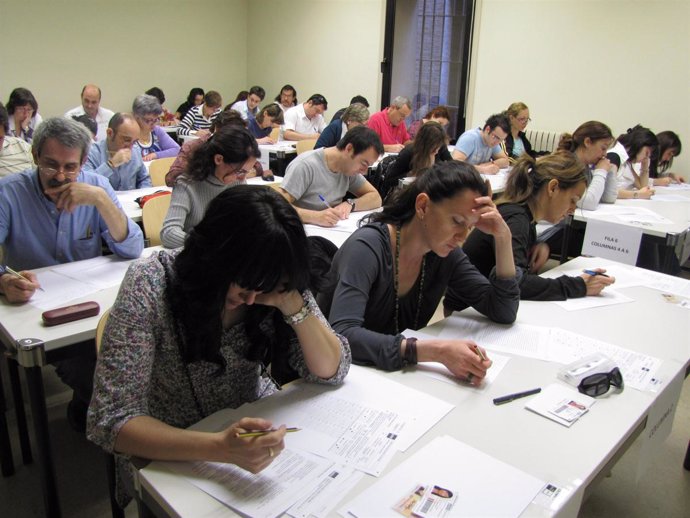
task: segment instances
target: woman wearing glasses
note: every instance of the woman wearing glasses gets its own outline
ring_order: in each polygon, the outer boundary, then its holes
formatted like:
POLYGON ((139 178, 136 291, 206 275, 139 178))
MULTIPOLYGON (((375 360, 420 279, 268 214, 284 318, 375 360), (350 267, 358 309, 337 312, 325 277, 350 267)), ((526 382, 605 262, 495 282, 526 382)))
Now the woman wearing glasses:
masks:
MULTIPOLYGON (((269 187, 239 186, 221 193, 211 202, 203 219, 191 230, 182 250, 159 252, 129 268, 110 314, 98 360, 88 421, 88 438, 108 451, 123 455, 117 458, 125 469, 130 455, 156 460, 207 461, 233 464, 256 474, 271 464, 284 448, 285 424, 257 417, 246 417, 215 432, 201 432, 186 429, 208 415, 268 396, 281 386, 274 380, 276 363, 289 364, 304 381, 332 385, 341 383, 349 370, 350 356, 347 342, 329 327, 310 292, 309 243, 298 215, 285 199, 269 187), (260 437, 239 437, 243 432, 276 429, 260 437)), ((122 505, 129 497, 119 490, 122 505)))
POLYGON ((532 149, 531 144, 527 138, 525 132, 528 123, 531 121, 528 106, 522 102, 516 102, 511 104, 505 112, 509 119, 510 123, 510 131, 504 142, 506 154, 512 164, 521 156, 525 153, 533 157, 537 155, 532 149))
POLYGON ((256 141, 246 128, 233 125, 219 129, 193 153, 185 173, 178 178, 173 189, 170 207, 163 223, 160 236, 163 246, 167 248, 175 248, 183 246, 188 233, 202 219, 209 204, 216 196, 229 187, 242 184, 260 156, 260 152, 256 141))
POLYGON ((136 149, 141 153, 143 161, 149 161, 160 158, 176 157, 181 147, 158 125, 163 109, 158 99, 151 95, 143 94, 136 97, 133 103, 132 110, 134 116, 139 126, 140 130, 139 138, 136 144, 136 149))
POLYGON ((42 121, 42 117, 38 113, 38 105, 36 100, 32 93, 28 89, 19 87, 13 90, 10 95, 6 107, 9 116, 9 134, 16 137, 20 138, 28 143, 32 143, 34 131, 42 121))

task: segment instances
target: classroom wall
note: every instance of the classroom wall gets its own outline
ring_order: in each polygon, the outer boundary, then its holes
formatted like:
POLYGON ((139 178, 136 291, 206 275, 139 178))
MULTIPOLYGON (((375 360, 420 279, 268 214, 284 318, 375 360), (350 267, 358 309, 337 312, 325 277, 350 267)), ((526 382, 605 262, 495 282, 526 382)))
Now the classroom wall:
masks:
POLYGON ((369 100, 372 112, 377 111, 380 101, 381 77, 379 64, 382 58, 385 15, 385 0, 265 0, 248 2, 248 32, 249 36, 247 77, 248 83, 261 85, 267 92, 267 98, 276 96, 284 84, 289 83, 296 88, 301 103, 313 94, 319 93, 325 96, 330 107, 326 113, 327 121, 338 108, 347 106, 354 95, 361 94, 369 100))
POLYGON ((200 2, 185 0, 122 0, 115 2, 104 0, 0 0, 0 18, 3 28, 3 44, 0 48, 0 100, 5 104, 13 87, 22 86, 30 89, 37 99, 42 116, 62 115, 65 111, 80 104, 80 92, 85 83, 94 82, 103 88, 102 105, 115 111, 130 110, 133 98, 154 85, 164 89, 168 109, 173 110, 185 100, 190 89, 197 86, 220 91, 225 102, 231 101, 247 82, 247 0, 204 0, 200 2))
POLYGON ((522 100, 530 107, 531 128, 556 131, 572 131, 583 121, 594 119, 607 123, 617 135, 638 122, 658 131, 670 129, 679 133, 685 149, 674 162, 674 170, 690 177, 690 3, 686 0, 602 0, 477 0, 468 118, 468 127, 480 125, 491 114, 504 109, 513 101, 522 100))

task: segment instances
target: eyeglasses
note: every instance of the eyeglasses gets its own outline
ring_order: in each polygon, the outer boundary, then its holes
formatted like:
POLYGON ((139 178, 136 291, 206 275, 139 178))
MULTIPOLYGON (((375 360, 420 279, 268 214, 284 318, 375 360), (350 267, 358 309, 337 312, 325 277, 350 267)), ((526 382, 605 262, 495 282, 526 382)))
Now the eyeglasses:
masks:
POLYGON ((150 117, 148 118, 142 117, 143 122, 148 125, 155 124, 159 122, 160 122, 160 117, 156 117, 154 118, 150 117))
POLYGON ((531 122, 531 118, 527 117, 523 117, 519 118, 516 118, 517 121, 524 124, 525 123, 531 122))
POLYGON ((618 367, 616 367, 608 373, 597 373, 583 378, 577 388, 582 393, 592 397, 596 397, 606 393, 612 385, 622 390, 624 387, 624 383, 622 375, 618 367))
POLYGON ((59 174, 63 174, 65 177, 73 179, 79 174, 80 168, 80 164, 68 164, 57 169, 53 167, 44 166, 39 164, 41 171, 46 177, 51 178, 59 174))
POLYGON ((497 142, 501 142, 505 139, 498 136, 492 131, 489 135, 489 137, 493 140, 497 142))

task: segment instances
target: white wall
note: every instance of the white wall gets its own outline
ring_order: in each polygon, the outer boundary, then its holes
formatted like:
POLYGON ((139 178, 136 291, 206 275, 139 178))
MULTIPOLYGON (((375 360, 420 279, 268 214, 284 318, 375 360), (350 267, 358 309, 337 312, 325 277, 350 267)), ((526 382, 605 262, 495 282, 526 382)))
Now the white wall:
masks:
POLYGON ((274 98, 285 83, 295 86, 301 103, 315 92, 325 96, 329 104, 326 120, 339 108, 347 106, 354 95, 361 94, 369 100, 372 112, 377 110, 380 103, 381 76, 379 64, 383 54, 383 29, 385 18, 385 0, 265 0, 248 2, 248 34, 249 38, 247 79, 249 83, 260 85, 266 89, 267 98, 274 98))
POLYGON ((219 90, 226 102, 232 101, 238 91, 247 87, 247 0, 120 0, 116 2, 105 0, 0 0, 0 19, 2 23, 3 44, 0 48, 0 100, 5 104, 12 89, 20 85, 30 89, 37 99, 40 113, 45 117, 59 115, 80 103, 80 92, 83 85, 92 82, 101 86, 103 91, 102 105, 117 111, 128 111, 135 96, 153 86, 163 88, 167 98, 166 105, 172 111, 185 99, 191 87, 219 90))
POLYGON ((580 123, 593 119, 608 123, 616 136, 638 122, 657 132, 670 129, 679 133, 686 150, 674 161, 674 169, 688 176, 690 167, 690 2, 686 0, 547 0, 478 0, 475 28, 468 117, 468 127, 480 125, 491 114, 505 109, 511 102, 521 100, 530 106, 531 128, 572 132, 580 123))

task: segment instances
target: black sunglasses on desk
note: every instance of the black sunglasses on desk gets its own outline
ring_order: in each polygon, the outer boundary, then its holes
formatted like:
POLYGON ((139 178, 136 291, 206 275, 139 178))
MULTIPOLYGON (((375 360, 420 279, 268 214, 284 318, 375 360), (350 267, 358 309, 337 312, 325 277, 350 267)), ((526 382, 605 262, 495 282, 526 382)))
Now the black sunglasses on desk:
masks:
POLYGON ((616 367, 608 373, 597 373, 583 378, 577 388, 582 393, 592 397, 596 397, 605 394, 609 390, 612 385, 622 390, 624 387, 624 383, 622 375, 618 367, 616 367))

